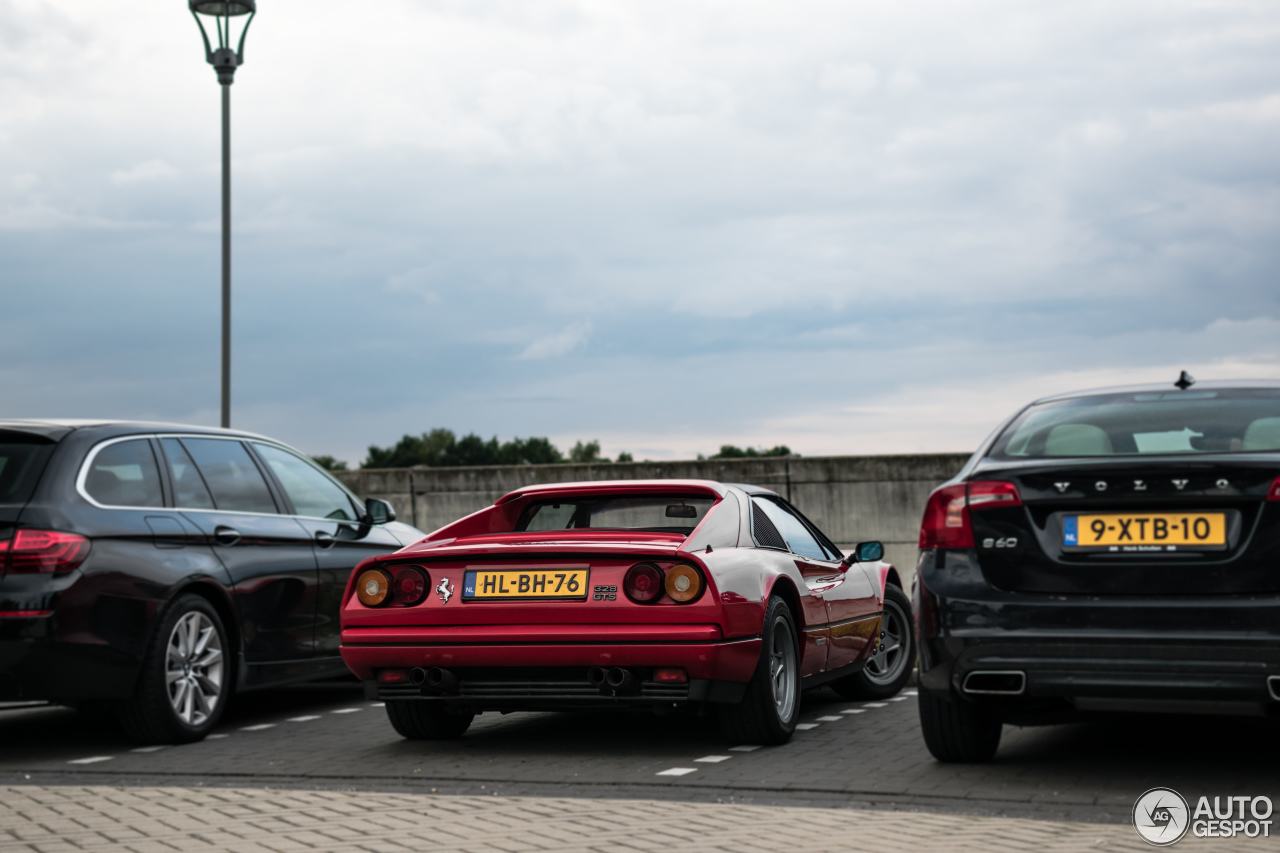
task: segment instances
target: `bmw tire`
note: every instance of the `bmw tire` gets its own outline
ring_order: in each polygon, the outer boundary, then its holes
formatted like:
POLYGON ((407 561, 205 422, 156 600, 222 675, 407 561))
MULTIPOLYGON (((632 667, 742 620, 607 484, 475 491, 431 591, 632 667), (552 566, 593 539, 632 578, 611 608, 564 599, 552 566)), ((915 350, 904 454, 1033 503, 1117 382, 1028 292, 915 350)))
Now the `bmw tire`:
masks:
POLYGON ((1002 723, 998 718, 979 705, 959 700, 948 693, 939 694, 921 687, 918 696, 919 718, 927 748, 938 761, 946 763, 983 763, 992 759, 998 748, 1002 732, 1002 723))
POLYGON ((762 628, 761 656, 751 680, 747 685, 744 697, 737 705, 720 706, 719 720, 723 734, 732 741, 743 744, 776 745, 786 743, 791 737, 798 721, 800 708, 800 661, 798 636, 793 615, 784 600, 774 595, 769 599, 762 628))
POLYGON ((436 702, 417 700, 388 700, 385 704, 387 715, 393 727, 402 737, 412 740, 438 740, 455 739, 461 737, 469 727, 474 718, 474 713, 453 711, 436 702))
POLYGON ((890 583, 885 586, 884 613, 881 624, 880 650, 869 659, 861 671, 831 683, 831 687, 843 698, 860 700, 885 699, 897 695, 909 681, 915 666, 916 650, 910 599, 899 586, 890 583))
POLYGON ((221 618, 210 602, 202 596, 186 593, 174 600, 164 613, 146 651, 135 696, 117 706, 117 717, 127 736, 136 741, 151 744, 178 744, 201 740, 218 724, 231 691, 233 658, 221 618))

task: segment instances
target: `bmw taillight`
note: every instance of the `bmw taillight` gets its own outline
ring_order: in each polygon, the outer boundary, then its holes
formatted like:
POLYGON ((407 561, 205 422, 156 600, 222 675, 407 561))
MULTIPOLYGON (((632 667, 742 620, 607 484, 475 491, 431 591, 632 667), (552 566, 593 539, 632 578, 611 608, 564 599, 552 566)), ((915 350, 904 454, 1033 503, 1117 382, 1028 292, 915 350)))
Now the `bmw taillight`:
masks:
POLYGON ((1020 494, 1014 483, 1002 481, 975 481, 969 483, 942 487, 934 491, 927 501, 920 532, 919 547, 923 550, 943 548, 973 548, 975 544, 969 513, 997 507, 1016 507, 1022 505, 1020 494))
POLYGON ((90 549, 90 541, 85 537, 65 532, 22 529, 16 532, 12 539, 0 543, 0 556, 7 571, 14 573, 60 573, 74 570, 86 559, 90 549))

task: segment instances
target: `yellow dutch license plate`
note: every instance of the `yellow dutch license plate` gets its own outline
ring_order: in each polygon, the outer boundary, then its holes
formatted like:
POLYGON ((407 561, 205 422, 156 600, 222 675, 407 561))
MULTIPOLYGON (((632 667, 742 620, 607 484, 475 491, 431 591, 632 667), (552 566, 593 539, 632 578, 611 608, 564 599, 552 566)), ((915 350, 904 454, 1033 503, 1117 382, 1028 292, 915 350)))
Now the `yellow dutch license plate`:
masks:
POLYGON ((464 575, 463 600, 585 600, 587 596, 588 568, 550 568, 545 569, 491 570, 467 570, 464 575))
POLYGON ((1063 545, 1067 548, 1103 548, 1114 551, 1161 551, 1187 548, 1206 549, 1222 549, 1227 545, 1226 516, 1220 512, 1201 513, 1119 513, 1067 515, 1063 517, 1063 545))

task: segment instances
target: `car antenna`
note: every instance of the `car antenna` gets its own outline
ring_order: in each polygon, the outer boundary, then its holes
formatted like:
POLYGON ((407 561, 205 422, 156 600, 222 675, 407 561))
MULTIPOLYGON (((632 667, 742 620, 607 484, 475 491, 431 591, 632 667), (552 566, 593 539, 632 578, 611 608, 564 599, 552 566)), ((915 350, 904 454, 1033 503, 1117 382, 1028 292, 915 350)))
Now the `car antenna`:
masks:
POLYGON ((1186 370, 1182 370, 1179 378, 1174 384, 1178 389, 1185 390, 1195 384, 1195 378, 1190 375, 1186 370))

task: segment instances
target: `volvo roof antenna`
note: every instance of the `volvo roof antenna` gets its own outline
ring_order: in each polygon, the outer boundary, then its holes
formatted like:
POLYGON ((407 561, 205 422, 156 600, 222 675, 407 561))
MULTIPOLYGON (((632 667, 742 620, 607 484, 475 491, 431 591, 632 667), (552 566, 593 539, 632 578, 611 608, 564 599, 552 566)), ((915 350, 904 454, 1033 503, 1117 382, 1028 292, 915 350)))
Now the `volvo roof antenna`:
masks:
POLYGON ((1185 390, 1195 384, 1195 378, 1190 375, 1186 370, 1182 370, 1179 378, 1174 384, 1178 389, 1185 390))

